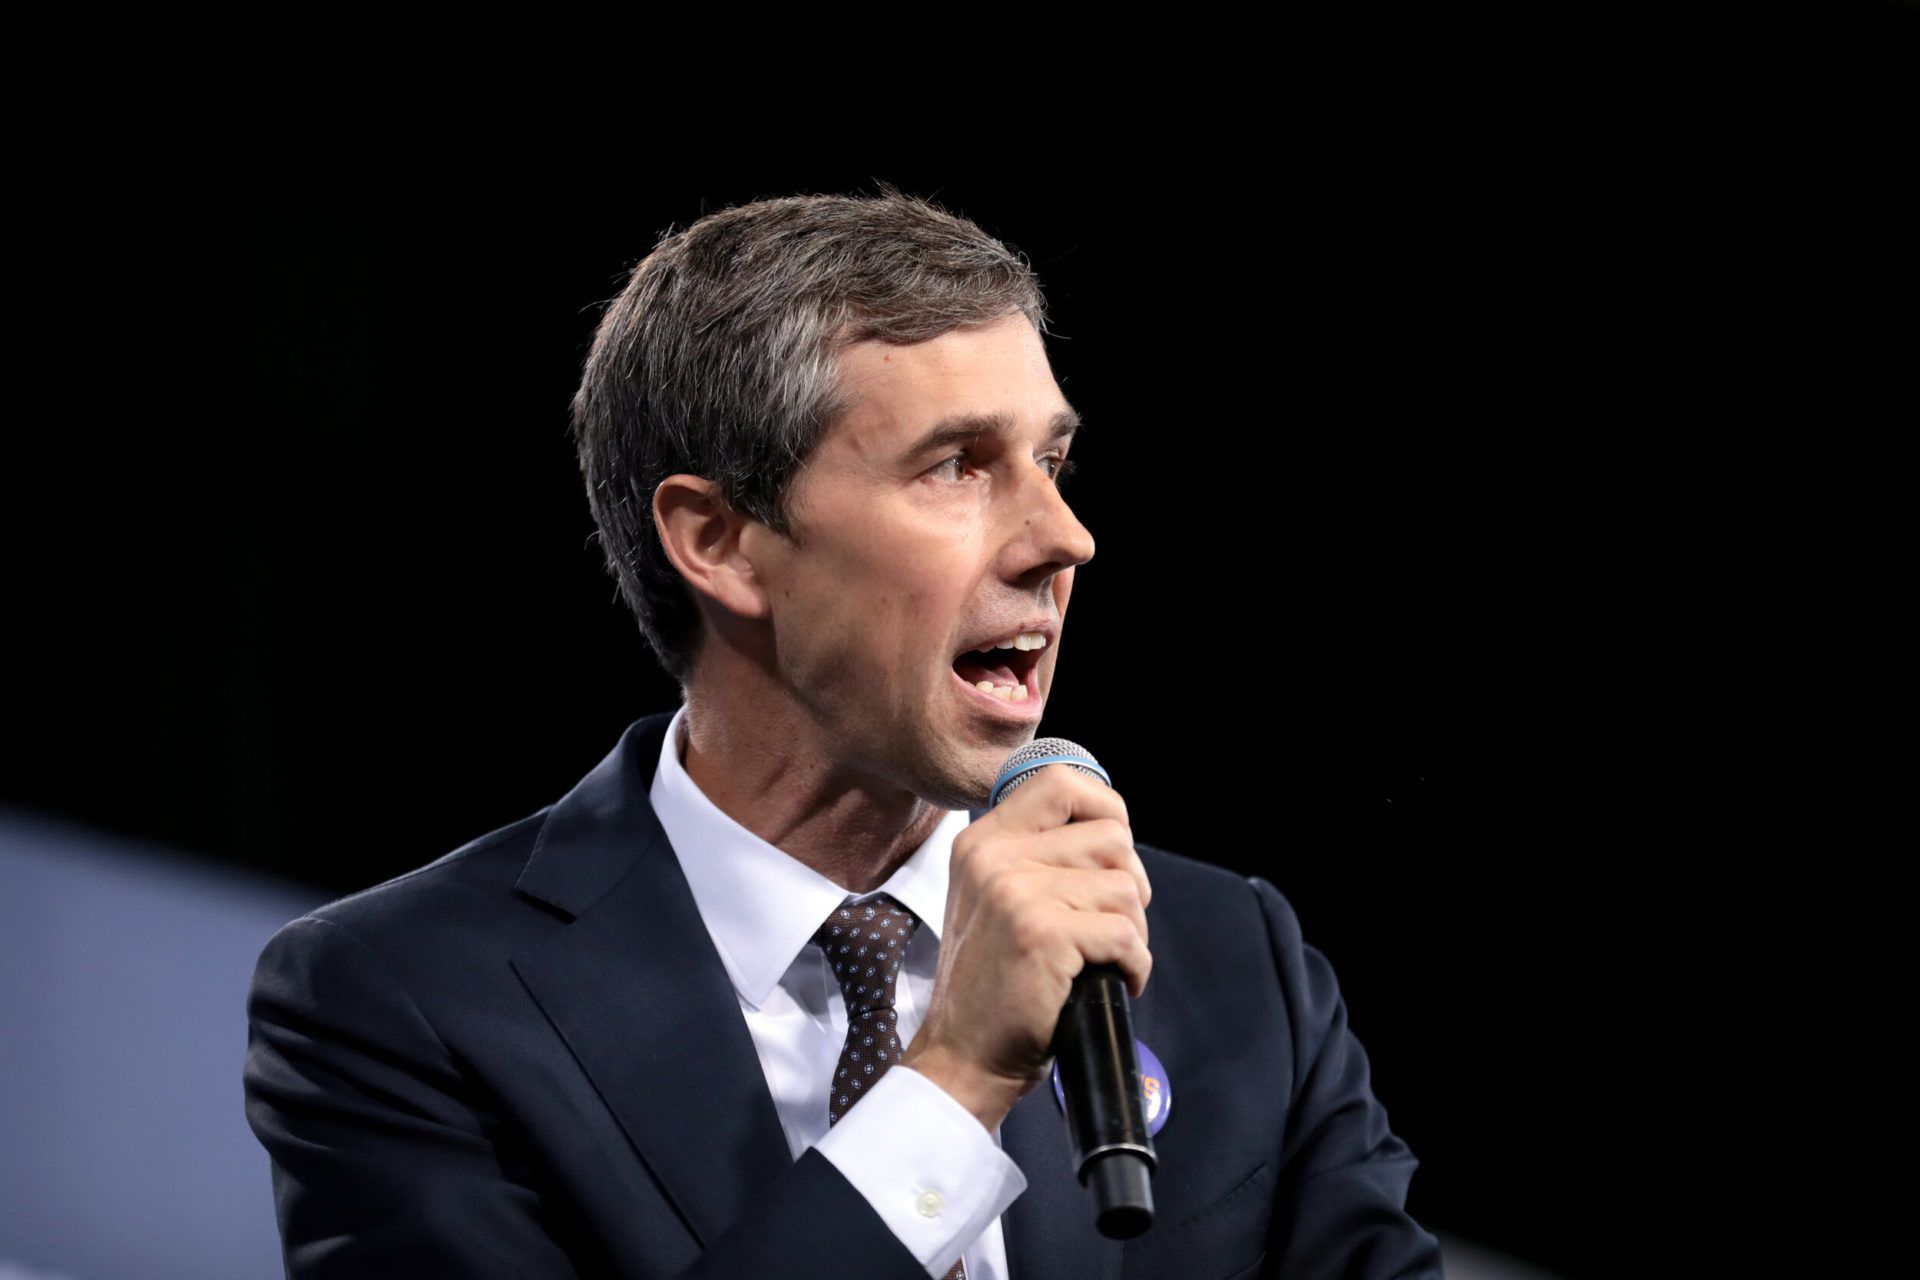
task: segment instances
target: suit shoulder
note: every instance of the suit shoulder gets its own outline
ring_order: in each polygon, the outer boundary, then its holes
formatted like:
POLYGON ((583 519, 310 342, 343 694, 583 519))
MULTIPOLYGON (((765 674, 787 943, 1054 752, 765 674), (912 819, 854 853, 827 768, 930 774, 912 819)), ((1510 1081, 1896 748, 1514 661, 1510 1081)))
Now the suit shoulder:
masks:
POLYGON ((1247 964, 1262 956, 1269 968, 1279 954, 1298 947, 1298 925, 1292 907, 1270 883, 1235 871, 1146 846, 1136 847, 1154 891, 1147 915, 1154 928, 1152 944, 1157 963, 1177 964, 1189 961, 1213 965, 1229 963, 1247 964))
POLYGON ((410 929, 438 918, 471 919, 473 909, 487 903, 508 903, 515 882, 525 867, 549 810, 544 809, 482 836, 426 864, 383 883, 346 896, 313 910, 304 918, 334 924, 364 939, 397 928, 410 929))
POLYGON ((1277 889, 1263 879, 1246 876, 1232 870, 1146 845, 1137 845, 1136 849, 1152 884, 1157 905, 1163 892, 1171 891, 1181 898, 1257 907, 1291 915, 1291 908, 1277 889))

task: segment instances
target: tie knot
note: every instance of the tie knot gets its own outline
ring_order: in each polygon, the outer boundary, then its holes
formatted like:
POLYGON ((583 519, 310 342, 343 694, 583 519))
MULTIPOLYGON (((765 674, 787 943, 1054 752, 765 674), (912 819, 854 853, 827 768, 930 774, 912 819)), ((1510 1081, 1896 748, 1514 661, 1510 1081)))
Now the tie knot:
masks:
POLYGON ((920 922, 909 910, 884 893, 863 903, 843 905, 835 910, 811 938, 823 950, 846 1000, 849 1018, 893 1006, 896 980, 908 944, 920 922))

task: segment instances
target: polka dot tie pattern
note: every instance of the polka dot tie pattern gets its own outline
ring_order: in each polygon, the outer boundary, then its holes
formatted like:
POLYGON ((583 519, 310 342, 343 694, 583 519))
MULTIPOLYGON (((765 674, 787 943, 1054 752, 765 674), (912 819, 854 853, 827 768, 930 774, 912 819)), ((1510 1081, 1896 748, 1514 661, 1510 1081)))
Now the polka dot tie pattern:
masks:
MULTIPOLYGON (((920 922, 909 910, 884 893, 865 902, 838 907, 811 939, 824 953, 844 996, 848 1018, 847 1037, 838 1062, 829 1101, 829 1122, 834 1125, 868 1092, 903 1053, 895 1001, 898 975, 909 943, 920 922)), ((957 1262, 945 1280, 964 1280, 964 1267, 957 1262)))
POLYGON ((811 939, 824 951, 845 999, 849 1028, 836 1071, 830 1098, 830 1123, 837 1123, 902 1055, 895 1002, 897 978, 908 944, 919 925, 917 917, 889 896, 881 895, 864 903, 838 907, 811 939))

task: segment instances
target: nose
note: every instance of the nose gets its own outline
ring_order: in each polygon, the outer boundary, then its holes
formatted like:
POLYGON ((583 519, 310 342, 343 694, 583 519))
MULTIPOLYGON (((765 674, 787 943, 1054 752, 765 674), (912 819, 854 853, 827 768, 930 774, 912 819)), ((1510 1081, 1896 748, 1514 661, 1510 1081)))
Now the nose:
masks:
POLYGON ((1047 578, 1091 560, 1096 547, 1091 534, 1076 517, 1051 477, 1035 467, 1021 480, 1021 500, 1017 505, 1018 527, 1005 546, 1007 576, 1015 581, 1047 578))

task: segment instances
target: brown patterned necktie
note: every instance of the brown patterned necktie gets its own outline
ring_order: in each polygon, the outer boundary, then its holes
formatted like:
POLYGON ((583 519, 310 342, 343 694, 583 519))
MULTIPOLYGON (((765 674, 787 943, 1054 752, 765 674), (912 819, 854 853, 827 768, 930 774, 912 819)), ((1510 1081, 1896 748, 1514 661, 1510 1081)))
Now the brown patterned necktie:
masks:
MULTIPOLYGON (((909 910, 884 893, 862 903, 837 907, 811 940, 822 949, 843 992, 848 1018, 848 1031, 836 1069, 829 1102, 830 1125, 836 1124, 902 1056, 895 1002, 897 979, 908 944, 920 922, 909 910)), ((956 1263, 944 1280, 965 1280, 964 1265, 956 1263)))
POLYGON ((849 1027, 836 1070, 830 1101, 830 1124, 836 1124, 902 1055, 895 1001, 897 976, 908 944, 918 926, 918 918, 892 898, 882 894, 864 903, 838 907, 812 938, 827 957, 845 999, 849 1027))

